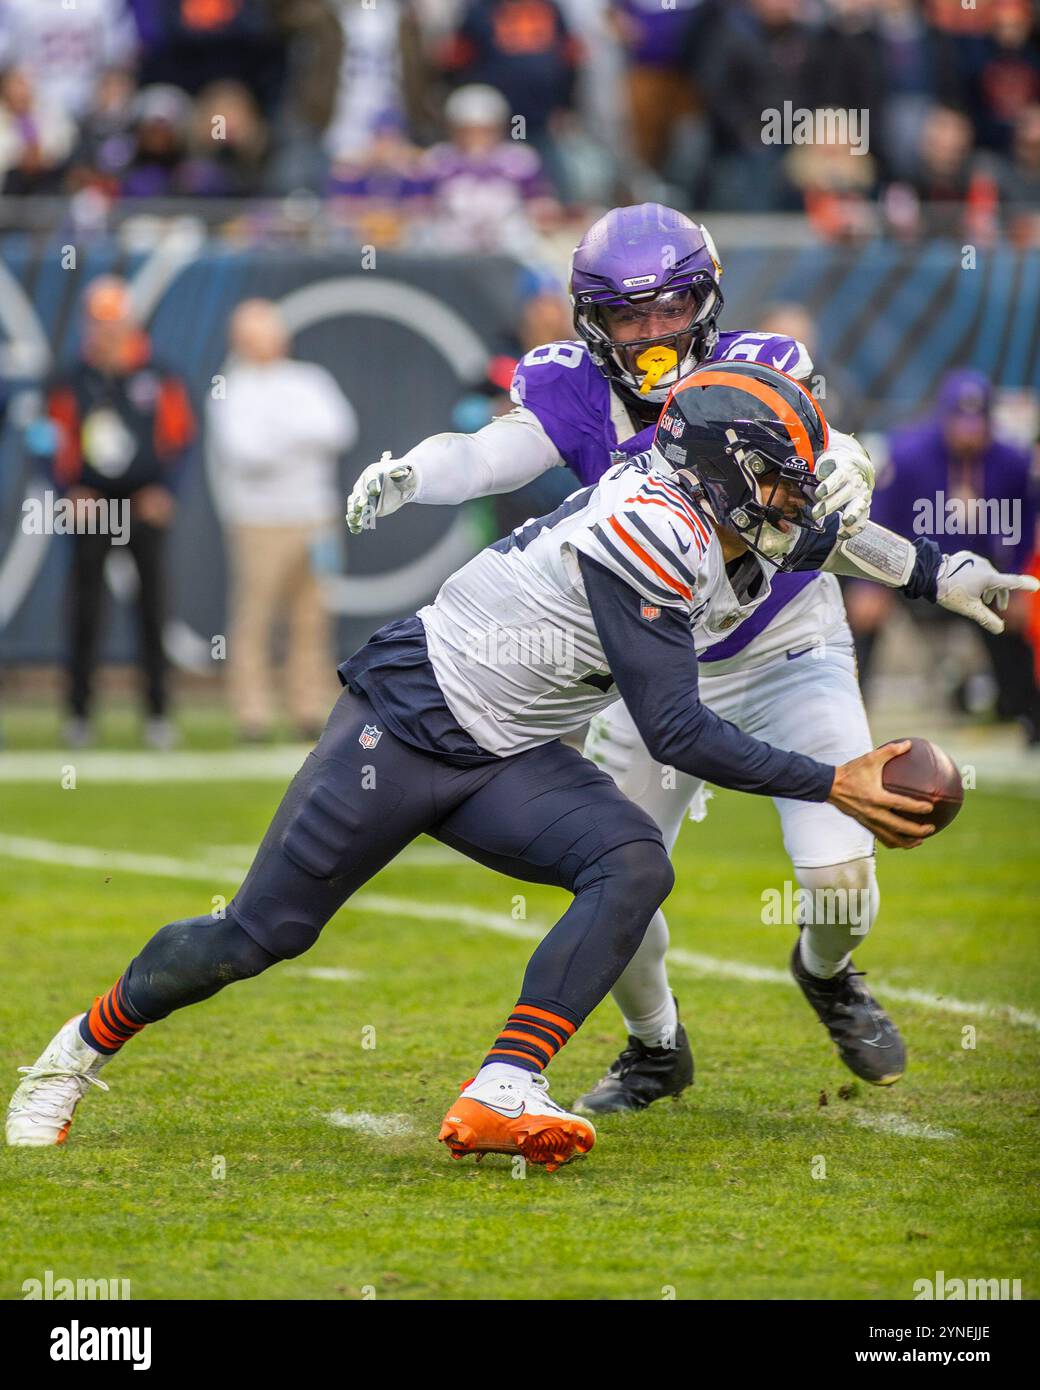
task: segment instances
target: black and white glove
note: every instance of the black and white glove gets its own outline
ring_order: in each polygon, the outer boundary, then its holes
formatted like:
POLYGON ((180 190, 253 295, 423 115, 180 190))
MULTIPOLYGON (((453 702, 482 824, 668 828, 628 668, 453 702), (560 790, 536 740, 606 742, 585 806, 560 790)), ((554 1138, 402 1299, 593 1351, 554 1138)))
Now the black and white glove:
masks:
POLYGON ((999 635, 1004 629, 1004 621, 989 605, 994 604, 1002 613, 1007 607, 1011 591, 1036 592, 1040 587, 1040 580, 1030 575, 999 573, 988 560, 969 551, 960 551, 943 557, 936 578, 936 603, 947 610, 972 619, 988 632, 999 635))
POLYGON ((393 458, 388 450, 379 461, 366 467, 356 481, 347 502, 346 519, 350 532, 356 535, 375 526, 376 518, 392 514, 413 499, 417 482, 414 468, 393 458))

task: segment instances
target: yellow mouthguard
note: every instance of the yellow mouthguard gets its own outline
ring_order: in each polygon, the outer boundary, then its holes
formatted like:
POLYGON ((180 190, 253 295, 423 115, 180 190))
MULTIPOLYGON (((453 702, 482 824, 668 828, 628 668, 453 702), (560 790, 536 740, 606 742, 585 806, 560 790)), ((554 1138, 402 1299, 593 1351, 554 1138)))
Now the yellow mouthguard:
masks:
POLYGON ((655 345, 644 350, 636 360, 636 366, 645 373, 639 389, 640 394, 647 394, 667 372, 677 367, 678 363, 677 353, 674 349, 661 345, 655 345))

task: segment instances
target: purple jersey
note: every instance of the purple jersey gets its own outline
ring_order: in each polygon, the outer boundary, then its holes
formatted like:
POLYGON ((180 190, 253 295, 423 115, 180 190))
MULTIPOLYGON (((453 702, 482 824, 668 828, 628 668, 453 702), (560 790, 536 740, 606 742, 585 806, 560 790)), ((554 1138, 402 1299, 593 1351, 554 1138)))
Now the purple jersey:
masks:
POLYGON ((540 158, 534 150, 518 142, 506 140, 481 155, 469 155, 451 143, 441 143, 427 151, 423 163, 423 171, 438 194, 452 202, 489 186, 499 190, 499 196, 522 202, 545 193, 546 187, 540 158))
MULTIPOLYGON (((651 446, 654 426, 634 433, 628 415, 612 393, 608 381, 592 361, 584 344, 578 341, 561 341, 538 346, 522 358, 513 377, 511 398, 534 413, 566 464, 584 485, 595 484, 611 465, 611 454, 620 451, 629 457, 651 446)), ((791 338, 763 333, 737 331, 721 333, 709 361, 743 360, 764 362, 803 380, 811 372, 812 363, 805 346, 791 338)))
POLYGON ((692 24, 694 12, 699 6, 700 0, 673 0, 672 4, 666 5, 660 0, 613 0, 613 6, 622 17, 626 35, 626 46, 631 61, 637 64, 661 68, 681 67, 684 59, 684 42, 692 24))
MULTIPOLYGON (((605 377, 593 363, 583 342, 560 341, 533 348, 519 363, 513 377, 511 399, 533 412, 568 466, 584 486, 594 484, 611 467, 613 454, 631 457, 650 448, 656 428, 654 424, 634 434, 626 411, 613 395, 605 377)), ((812 360, 805 346, 792 338, 758 332, 722 332, 708 361, 755 361, 774 366, 803 381, 812 372, 812 360)), ((738 654, 757 636, 780 610, 819 576, 817 571, 775 575, 770 594, 754 616, 700 660, 721 660, 738 654)))

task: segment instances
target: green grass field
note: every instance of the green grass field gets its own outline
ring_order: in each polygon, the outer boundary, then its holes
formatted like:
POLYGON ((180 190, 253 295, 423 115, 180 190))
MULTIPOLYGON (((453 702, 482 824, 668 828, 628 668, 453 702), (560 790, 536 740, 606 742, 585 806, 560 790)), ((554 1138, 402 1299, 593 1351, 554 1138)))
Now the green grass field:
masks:
MULTIPOLYGON (((129 1278, 134 1298, 613 1298, 911 1298, 917 1278, 1021 1278, 1024 1298, 1040 1292, 1035 1203, 1040 991, 1035 890, 1040 803, 1025 792, 974 790, 952 830, 912 854, 881 853, 882 921, 858 958, 907 1036, 911 1067, 901 1084, 884 1092, 853 1084, 800 995, 783 978, 792 929, 761 924, 761 892, 790 876, 770 803, 719 793, 704 824, 685 828, 677 853, 678 882, 667 908, 679 959, 672 975, 697 1056, 697 1084, 681 1101, 602 1121, 593 1154, 551 1175, 532 1169, 517 1177, 507 1157, 454 1163, 435 1139, 457 1084, 471 1074, 514 1000, 535 927, 553 922, 564 895, 507 881, 423 841, 336 917, 312 953, 144 1031, 104 1073, 112 1091, 89 1095, 62 1150, 0 1150, 0 1294, 16 1300, 29 1277, 129 1278)), ((63 1020, 110 984, 146 937, 168 920, 209 911, 215 894, 229 896, 284 787, 284 780, 138 784, 78 778, 76 790, 63 790, 54 779, 0 783, 0 1075, 9 1090, 63 1020), (65 845, 92 849, 71 867, 65 845)), ((554 1096, 566 1103, 597 1076, 618 1050, 618 1018, 608 1000, 550 1069, 554 1096)), ((197 742, 220 748, 203 720, 197 742)))

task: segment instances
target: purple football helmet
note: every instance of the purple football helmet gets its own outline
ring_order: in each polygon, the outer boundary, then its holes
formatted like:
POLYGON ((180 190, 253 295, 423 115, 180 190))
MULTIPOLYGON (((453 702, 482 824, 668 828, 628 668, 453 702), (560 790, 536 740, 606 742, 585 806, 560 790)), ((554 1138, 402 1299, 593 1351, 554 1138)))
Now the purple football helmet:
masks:
POLYGON ((599 368, 646 422, 655 419, 672 385, 709 356, 718 336, 718 317, 724 304, 718 282, 722 272, 715 245, 706 228, 677 211, 654 202, 612 209, 590 228, 573 254, 571 284, 575 328, 599 368))

